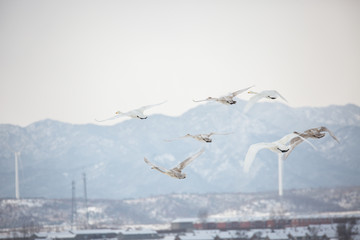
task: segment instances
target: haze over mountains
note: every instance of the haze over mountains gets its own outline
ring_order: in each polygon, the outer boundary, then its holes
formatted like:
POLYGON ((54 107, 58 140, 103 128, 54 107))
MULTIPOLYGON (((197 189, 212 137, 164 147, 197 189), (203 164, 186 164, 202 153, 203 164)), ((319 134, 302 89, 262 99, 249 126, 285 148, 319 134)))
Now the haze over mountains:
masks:
POLYGON ((75 125, 51 120, 38 121, 24 128, 17 126, 5 124, 0 125, 0 197, 14 197, 14 151, 21 151, 19 172, 21 197, 71 198, 71 181, 76 180, 77 195, 82 196, 82 174, 87 173, 88 198, 109 198, 116 199, 142 197, 171 193, 244 192, 277 191, 277 156, 268 150, 263 150, 259 152, 249 173, 245 174, 241 168, 248 148, 253 143, 277 140, 286 134, 326 125, 339 138, 340 145, 329 136, 316 140, 309 140, 319 149, 315 150, 305 142, 298 146, 284 163, 284 196, 287 189, 347 186, 355 186, 360 184, 360 108, 354 105, 336 106, 318 108, 306 107, 297 109, 281 103, 258 103, 245 115, 242 111, 246 102, 239 99, 237 104, 229 106, 213 103, 200 105, 177 117, 154 115, 145 120, 131 119, 109 126, 98 124, 75 125), (161 166, 171 168, 184 159, 199 150, 203 145, 206 152, 184 169, 188 178, 181 180, 173 179, 154 170, 144 163, 144 157, 161 166), (185 139, 169 142, 163 140, 179 137, 188 133, 195 134, 211 132, 234 132, 229 135, 214 135, 212 143, 203 143, 190 139, 185 139))

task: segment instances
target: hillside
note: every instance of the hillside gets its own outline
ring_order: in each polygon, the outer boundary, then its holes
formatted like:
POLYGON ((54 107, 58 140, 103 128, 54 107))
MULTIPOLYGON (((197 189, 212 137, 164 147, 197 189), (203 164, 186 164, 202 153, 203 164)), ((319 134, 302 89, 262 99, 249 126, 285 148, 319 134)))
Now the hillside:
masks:
MULTIPOLYGON (((206 212, 209 217, 235 217, 243 219, 251 219, 275 217, 285 217, 332 212, 359 211, 360 205, 360 187, 350 187, 348 188, 316 189, 296 190, 289 190, 285 196, 281 198, 277 196, 277 192, 247 193, 236 193, 178 194, 161 195, 144 198, 136 198, 120 200, 111 200, 89 199, 88 204, 90 225, 97 228, 106 227, 117 227, 130 224, 160 224, 169 223, 176 218, 197 218, 200 212, 206 212)), ((71 199, 24 199, 20 200, 8 199, 1 199, 0 204, 0 227, 5 228, 28 226, 36 224, 41 226, 50 225, 69 226, 71 222, 71 212, 72 206, 71 199)), ((84 199, 78 198, 76 202, 77 208, 76 224, 80 227, 84 226, 86 213, 84 199)))
POLYGON ((240 100, 237 105, 227 106, 214 103, 200 105, 177 117, 154 115, 145 120, 131 119, 109 126, 98 124, 75 125, 51 120, 43 120, 24 127, 0 124, 0 198, 14 197, 14 151, 21 151, 19 166, 20 195, 25 198, 43 197, 48 198, 71 198, 71 181, 76 181, 77 196, 83 196, 82 174, 87 173, 88 198, 109 199, 119 199, 143 197, 173 193, 196 193, 253 192, 277 191, 277 159, 275 154, 267 150, 259 151, 249 174, 242 173, 242 164, 248 148, 253 143, 278 140, 283 136, 294 131, 303 131, 309 128, 325 126, 332 130, 340 141, 340 145, 328 136, 318 140, 310 140, 318 147, 316 151, 307 144, 301 144, 292 153, 284 164, 284 190, 294 189, 347 186, 356 186, 360 181, 360 149, 357 145, 360 141, 360 108, 354 105, 334 106, 319 108, 295 108, 279 103, 259 103, 246 115, 242 112, 245 102, 240 100), (185 169, 188 176, 185 180, 173 179, 154 170, 143 162, 144 156, 159 165, 170 168, 197 151, 204 146, 206 152, 185 169), (212 143, 202 143, 189 138, 167 143, 164 139, 180 137, 188 133, 194 134, 210 132, 233 132, 229 135, 215 135, 212 143))

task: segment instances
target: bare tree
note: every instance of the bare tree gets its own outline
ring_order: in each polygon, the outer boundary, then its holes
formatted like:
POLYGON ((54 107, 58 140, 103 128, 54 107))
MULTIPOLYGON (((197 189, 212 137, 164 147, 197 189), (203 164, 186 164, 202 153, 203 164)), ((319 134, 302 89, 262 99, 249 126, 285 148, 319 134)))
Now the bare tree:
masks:
POLYGON ((208 217, 208 213, 207 209, 200 209, 198 213, 198 218, 202 221, 200 222, 204 223, 206 222, 208 217))
POLYGON ((354 227, 356 223, 356 220, 354 219, 348 219, 346 223, 338 224, 337 227, 337 231, 338 239, 341 240, 351 240, 352 238, 351 236, 357 233, 354 231, 354 227))

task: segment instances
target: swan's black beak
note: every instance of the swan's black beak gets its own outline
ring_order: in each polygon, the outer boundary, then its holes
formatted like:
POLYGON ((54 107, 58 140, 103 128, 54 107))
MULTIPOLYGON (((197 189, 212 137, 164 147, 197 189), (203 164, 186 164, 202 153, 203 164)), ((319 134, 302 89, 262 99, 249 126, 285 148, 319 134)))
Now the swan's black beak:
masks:
POLYGON ((290 151, 288 150, 290 149, 283 150, 279 148, 276 148, 283 153, 290 151))

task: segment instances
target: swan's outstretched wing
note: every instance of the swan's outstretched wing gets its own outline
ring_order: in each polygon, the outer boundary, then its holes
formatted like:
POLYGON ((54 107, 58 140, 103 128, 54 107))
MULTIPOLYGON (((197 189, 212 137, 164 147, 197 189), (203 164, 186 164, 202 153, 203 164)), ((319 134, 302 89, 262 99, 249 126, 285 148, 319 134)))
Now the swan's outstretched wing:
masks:
MULTIPOLYGON (((310 145, 316 150, 318 149, 311 143, 311 142, 306 139, 307 138, 300 135, 302 134, 293 133, 294 135, 292 138, 290 133, 283 138, 288 137, 287 142, 289 142, 288 147, 289 145, 289 150, 285 153, 283 155, 283 160, 287 159, 287 158, 297 145, 298 145, 304 141, 310 145)), ((285 142, 284 144, 286 144, 285 142)))
POLYGON ((200 100, 191 100, 194 102, 199 102, 208 101, 212 101, 216 99, 214 98, 209 97, 209 98, 204 99, 200 100))
POLYGON ((247 103, 244 109, 245 114, 247 112, 248 112, 249 109, 252 108, 255 103, 264 97, 265 96, 261 93, 263 92, 259 93, 258 93, 250 98, 247 103))
POLYGON ((144 106, 139 108, 133 111, 138 111, 143 113, 144 111, 148 109, 156 106, 161 105, 167 102, 168 101, 163 101, 163 102, 155 104, 149 105, 144 106))
POLYGON ((187 134, 187 135, 175 138, 171 139, 164 139, 164 141, 170 142, 178 140, 184 138, 192 137, 191 138, 195 137, 189 134, 187 134))
POLYGON ((258 151, 264 148, 267 148, 273 146, 273 144, 271 143, 255 143, 257 144, 252 144, 249 148, 245 158, 243 169, 244 169, 244 172, 249 172, 249 170, 253 162, 258 151))
POLYGON ((340 143, 336 136, 327 128, 322 126, 321 128, 320 126, 320 132, 324 132, 324 131, 329 133, 330 136, 339 143, 340 143))
POLYGON ((277 142, 284 145, 287 145, 289 141, 290 142, 293 139, 299 137, 300 139, 300 135, 296 133, 292 133, 288 134, 283 137, 279 140, 277 142))
MULTIPOLYGON (((289 155, 292 150, 298 145, 308 138, 321 138, 326 135, 322 133, 320 133, 319 128, 313 128, 307 130, 302 133, 294 132, 294 133, 299 135, 299 136, 292 138, 289 143, 290 147, 290 151, 285 154, 285 155, 289 155)), ((307 143, 309 143, 314 147, 310 142, 307 143)))
POLYGON ((275 90, 269 90, 269 94, 268 95, 272 96, 276 96, 281 98, 286 102, 288 102, 280 93, 275 90))
POLYGON ((233 132, 227 133, 220 133, 212 132, 206 135, 210 136, 209 137, 213 135, 226 135, 233 134, 233 132))
POLYGON ((144 158, 145 163, 146 163, 151 166, 152 169, 155 169, 161 172, 161 173, 168 174, 166 173, 170 170, 163 168, 162 168, 158 166, 157 166, 149 161, 147 158, 144 158))
MULTIPOLYGON (((291 133, 285 136, 281 139, 279 141, 280 143, 286 145, 289 141, 290 143, 289 145, 291 145, 291 143, 294 139, 297 141, 299 141, 300 140, 296 140, 298 138, 303 141, 304 141, 310 145, 316 150, 318 149, 311 143, 311 142, 306 139, 307 138, 302 136, 302 135, 295 132, 293 133, 291 133)), ((299 142, 297 145, 301 143, 302 142, 299 142)))
POLYGON ((121 114, 116 114, 116 115, 109 118, 100 120, 96 119, 95 120, 95 121, 100 122, 102 122, 116 119, 121 117, 126 116, 126 115, 119 113, 121 114))
POLYGON ((177 138, 171 139, 164 139, 164 141, 169 142, 175 141, 179 139, 181 139, 181 137, 177 138))
POLYGON ((177 165, 175 168, 179 169, 180 171, 182 170, 196 158, 200 156, 205 150, 203 147, 200 151, 193 155, 189 157, 177 165))
POLYGON ((283 160, 287 159, 287 158, 297 145, 298 145, 304 141, 299 137, 295 137, 297 138, 294 138, 290 141, 289 146, 289 150, 283 154, 283 160))
POLYGON ((232 97, 234 97, 248 90, 253 87, 254 87, 254 85, 249 87, 248 87, 234 92, 229 95, 232 97))
POLYGON ((287 100, 279 93, 275 90, 266 90, 256 94, 256 95, 250 98, 244 109, 245 114, 257 101, 258 101, 263 98, 268 97, 279 97, 283 99, 283 100, 287 102, 287 100))

